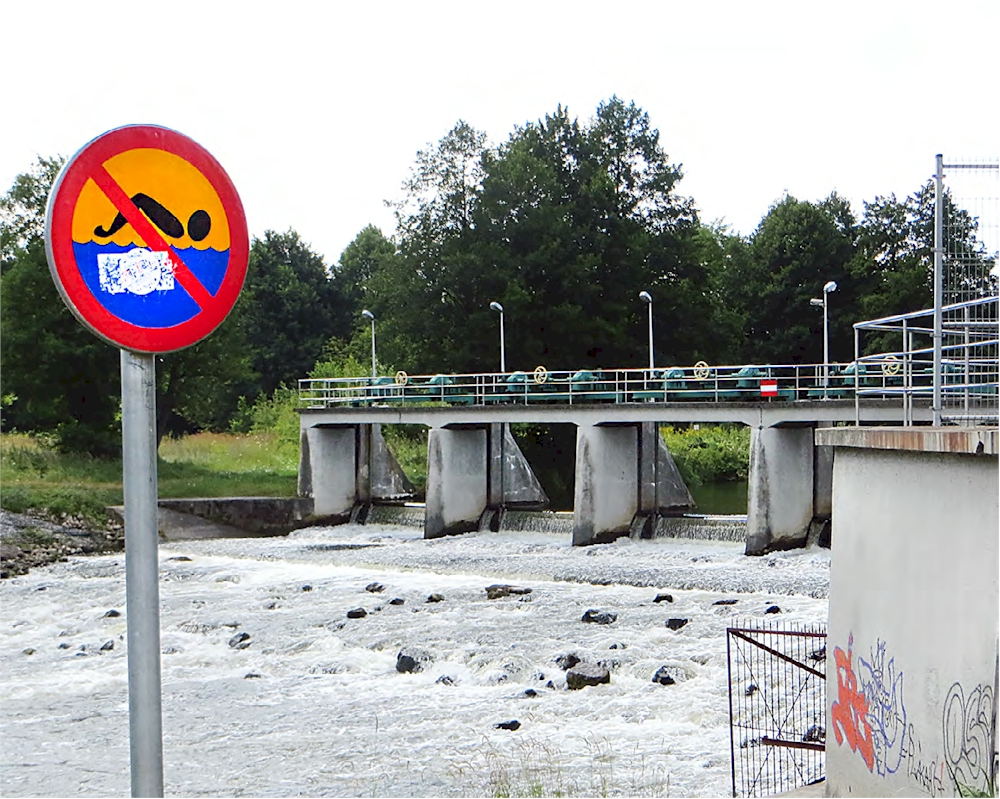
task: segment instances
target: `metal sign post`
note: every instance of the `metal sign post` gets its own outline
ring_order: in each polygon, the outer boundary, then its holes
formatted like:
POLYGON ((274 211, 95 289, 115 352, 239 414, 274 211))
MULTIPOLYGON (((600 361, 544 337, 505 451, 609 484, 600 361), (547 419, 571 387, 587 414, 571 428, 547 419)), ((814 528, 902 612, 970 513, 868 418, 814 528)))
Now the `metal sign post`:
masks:
POLYGON ((123 480, 125 515, 125 542, 131 785, 132 797, 163 797, 163 780, 160 641, 159 616, 157 514, 158 490, 156 451, 155 374, 154 356, 121 350, 123 480))
POLYGON ((123 486, 124 496, 131 784, 134 797, 163 797, 163 771, 157 535, 158 488, 156 455, 155 354, 174 351, 196 344, 222 323, 238 298, 246 275, 249 245, 244 210, 232 182, 217 161, 195 141, 167 128, 137 124, 106 132, 83 147, 64 167, 50 192, 46 220, 46 254, 53 280, 65 304, 87 329, 121 350, 123 486))

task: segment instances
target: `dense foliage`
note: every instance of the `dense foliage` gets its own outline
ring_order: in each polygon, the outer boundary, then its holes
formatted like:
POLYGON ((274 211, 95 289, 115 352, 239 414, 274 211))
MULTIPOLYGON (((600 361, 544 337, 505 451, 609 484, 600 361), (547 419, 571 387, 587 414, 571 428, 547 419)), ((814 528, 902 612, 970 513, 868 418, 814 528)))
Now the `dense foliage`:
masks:
MULTIPOLYGON (((483 133, 460 121, 440 141, 419 152, 395 209, 397 225, 391 237, 370 225, 330 265, 293 231, 266 231, 252 242, 246 287, 228 320, 205 342, 157 359, 159 435, 206 430, 294 430, 294 382, 302 376, 366 375, 370 367, 370 326, 361 309, 375 314, 380 373, 406 369, 410 374, 497 369, 497 320, 488 304, 498 300, 505 308, 508 370, 643 366, 647 362, 646 307, 637 296, 644 289, 654 298, 656 364, 819 362, 822 358, 822 313, 809 304, 829 279, 839 284, 830 302, 831 360, 853 357, 853 322, 931 306, 933 190, 925 185, 901 201, 892 195, 867 201, 859 218, 836 193, 818 202, 780 197, 746 238, 699 221, 696 200, 680 192, 683 175, 642 108, 613 96, 582 122, 560 107, 542 119, 516 127, 507 140, 493 147, 483 133)), ((61 448, 101 455, 115 453, 118 445, 119 368, 117 352, 84 330, 61 302, 49 276, 42 240, 45 202, 63 160, 40 158, 0 199, 0 319, 4 429, 51 433, 61 448)), ((560 431, 526 428, 518 436, 539 471, 571 456, 570 441, 560 431)), ((978 252, 976 221, 949 207, 970 250, 978 252)))

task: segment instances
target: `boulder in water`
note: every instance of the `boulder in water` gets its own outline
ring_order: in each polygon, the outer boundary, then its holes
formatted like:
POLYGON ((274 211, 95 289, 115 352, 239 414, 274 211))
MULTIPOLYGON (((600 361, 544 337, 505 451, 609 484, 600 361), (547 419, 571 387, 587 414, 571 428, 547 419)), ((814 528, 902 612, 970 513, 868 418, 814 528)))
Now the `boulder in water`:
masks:
POLYGON ((358 607, 360 608, 356 608, 348 610, 346 614, 347 618, 352 619, 364 618, 368 615, 366 609, 358 607))
POLYGON ((496 584, 485 587, 488 601, 512 595, 526 595, 532 592, 531 588, 502 584, 496 584))
POLYGON ((689 620, 685 618, 670 618, 665 622, 665 626, 670 629, 675 631, 680 629, 688 624, 689 620))
MULTIPOLYGON (((575 666, 581 662, 581 658, 574 653, 569 653, 558 656, 555 660, 556 665, 565 671, 575 666)), ((544 679, 544 674, 538 678, 540 679, 544 679)))
POLYGON ((659 603, 664 601, 669 603, 673 603, 674 599, 672 595, 668 593, 658 593, 654 599, 654 603, 659 603))
POLYGON ((251 638, 250 634, 244 631, 232 636, 228 643, 231 648, 242 650, 248 648, 251 644, 250 638, 251 638))
POLYGON ((610 683, 610 673, 607 668, 597 665, 581 663, 567 671, 567 687, 572 690, 576 690, 601 684, 610 683))
POLYGON ((586 623, 594 623, 604 625, 611 624, 617 620, 617 614, 610 611, 601 611, 593 609, 589 609, 584 614, 581 620, 586 623))
POLYGON ((423 650, 404 648, 398 653, 397 657, 396 670, 401 673, 416 673, 422 671, 425 665, 433 660, 432 656, 423 650))

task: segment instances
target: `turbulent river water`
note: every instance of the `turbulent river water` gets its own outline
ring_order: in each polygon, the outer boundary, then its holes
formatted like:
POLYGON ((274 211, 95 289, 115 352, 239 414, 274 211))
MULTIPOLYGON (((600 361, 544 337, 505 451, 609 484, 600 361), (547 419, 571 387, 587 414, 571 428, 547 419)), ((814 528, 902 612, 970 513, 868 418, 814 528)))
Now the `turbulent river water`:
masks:
MULTIPOLYGON (((510 530, 425 541, 413 527, 373 524, 304 529, 283 538, 172 542, 159 547, 165 782, 167 796, 251 795, 255 796, 728 795, 730 787, 725 629, 736 621, 814 622, 826 620, 830 552, 816 548, 747 559, 739 542, 665 538, 572 548, 567 533, 510 530), (569 654, 610 668, 611 684, 569 691, 558 657, 569 654), (396 656, 406 648, 425 657, 419 673, 399 673, 396 656), (529 593, 488 600, 485 588, 499 582, 532 589, 529 593), (617 614, 609 625, 582 622, 590 608, 617 614), (673 686, 654 683, 653 674, 666 664, 678 678, 673 686), (665 625, 672 617, 689 620, 677 631, 665 625), (764 614, 776 604, 781 616, 764 614)), ((0 783, 4 796, 92 796, 129 794, 126 627, 123 557, 118 555, 70 559, 0 583, 0 734, 0 783)))

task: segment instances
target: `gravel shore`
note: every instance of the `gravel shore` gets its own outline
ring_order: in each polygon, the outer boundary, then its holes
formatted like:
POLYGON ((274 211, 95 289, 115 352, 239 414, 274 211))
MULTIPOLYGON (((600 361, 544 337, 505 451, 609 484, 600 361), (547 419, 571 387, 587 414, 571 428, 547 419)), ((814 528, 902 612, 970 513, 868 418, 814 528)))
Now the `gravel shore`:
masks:
POLYGON ((104 553, 120 551, 124 548, 124 529, 121 523, 109 516, 107 525, 101 529, 94 529, 82 520, 72 517, 54 518, 37 514, 19 514, 0 510, 0 579, 25 574, 29 569, 66 559, 71 555, 104 553))

